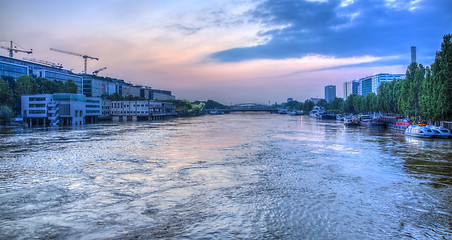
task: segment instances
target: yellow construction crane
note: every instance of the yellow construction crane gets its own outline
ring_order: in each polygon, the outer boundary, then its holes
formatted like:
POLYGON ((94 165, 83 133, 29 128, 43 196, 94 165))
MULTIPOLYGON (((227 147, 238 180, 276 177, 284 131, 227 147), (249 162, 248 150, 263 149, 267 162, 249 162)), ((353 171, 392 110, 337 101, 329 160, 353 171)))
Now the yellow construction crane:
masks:
MULTIPOLYGON (((12 58, 13 58, 13 53, 24 52, 22 53, 32 54, 32 49, 28 50, 22 50, 24 49, 17 44, 12 41, 9 41, 10 45, 10 47, 0 46, 0 48, 5 49, 9 51, 9 57, 12 58), (16 48, 18 47, 22 49, 20 49, 16 48)), ((5 42, 4 40, 3 42, 5 42)))
POLYGON ((51 50, 63 53, 79 56, 83 58, 84 58, 84 73, 87 74, 87 59, 99 60, 98 58, 86 55, 87 54, 82 54, 69 51, 68 51, 52 48, 49 49, 51 50))
POLYGON ((38 63, 52 67, 61 69, 63 68, 62 64, 58 63, 55 63, 44 60, 37 59, 31 58, 22 58, 25 60, 33 62, 38 63))

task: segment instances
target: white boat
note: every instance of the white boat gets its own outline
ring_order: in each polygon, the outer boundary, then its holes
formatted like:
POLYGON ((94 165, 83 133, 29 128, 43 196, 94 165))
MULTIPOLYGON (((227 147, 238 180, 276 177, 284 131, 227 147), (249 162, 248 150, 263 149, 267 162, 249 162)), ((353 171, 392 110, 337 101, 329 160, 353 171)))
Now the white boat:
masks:
POLYGON ((347 126, 359 126, 359 122, 356 119, 352 118, 344 118, 344 125, 347 126))
POLYGON ((280 114, 287 114, 288 112, 288 110, 286 109, 279 109, 278 112, 280 114))
POLYGON ((405 135, 418 137, 429 138, 433 137, 434 133, 433 130, 425 126, 414 125, 410 125, 405 131, 405 135))
POLYGON ((451 133, 449 129, 443 127, 432 125, 427 125, 428 128, 432 129, 432 130, 434 133, 433 137, 444 138, 449 138, 451 135, 451 133))
POLYGON ((319 106, 314 106, 312 110, 310 112, 310 116, 313 117, 317 117, 321 114, 325 112, 324 108, 319 106))
POLYGON ((289 114, 292 115, 302 115, 303 113, 303 111, 299 111, 293 110, 295 111, 290 111, 289 114))

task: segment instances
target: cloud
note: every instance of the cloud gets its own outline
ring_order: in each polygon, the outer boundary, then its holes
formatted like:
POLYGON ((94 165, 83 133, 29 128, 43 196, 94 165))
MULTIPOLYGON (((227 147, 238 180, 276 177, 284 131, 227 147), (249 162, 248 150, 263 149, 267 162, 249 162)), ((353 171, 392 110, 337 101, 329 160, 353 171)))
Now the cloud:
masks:
POLYGON ((299 57, 314 54, 341 57, 346 57, 370 55, 375 56, 384 56, 407 55, 406 59, 400 59, 400 63, 407 61, 410 45, 424 44, 418 48, 418 56, 428 56, 434 54, 443 35, 450 33, 452 26, 452 1, 447 0, 415 1, 396 1, 392 0, 380 1, 375 0, 317 1, 299 1, 289 0, 273 1, 269 0, 262 3, 251 13, 255 19, 264 23, 270 30, 259 33, 267 38, 267 42, 254 46, 240 46, 216 52, 209 56, 214 59, 225 62, 241 61, 253 59, 279 59, 299 57))

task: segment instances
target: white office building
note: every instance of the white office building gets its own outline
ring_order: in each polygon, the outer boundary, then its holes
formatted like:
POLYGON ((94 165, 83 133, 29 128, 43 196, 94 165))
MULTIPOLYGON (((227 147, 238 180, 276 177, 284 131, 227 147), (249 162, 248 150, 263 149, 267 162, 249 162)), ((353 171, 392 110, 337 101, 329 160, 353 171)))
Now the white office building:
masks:
POLYGON ((60 125, 83 125, 86 121, 95 123, 101 114, 102 99, 98 98, 94 98, 92 97, 88 98, 81 94, 74 94, 59 93, 55 94, 25 95, 21 97, 21 112, 26 123, 31 127, 35 125, 53 126, 60 125))

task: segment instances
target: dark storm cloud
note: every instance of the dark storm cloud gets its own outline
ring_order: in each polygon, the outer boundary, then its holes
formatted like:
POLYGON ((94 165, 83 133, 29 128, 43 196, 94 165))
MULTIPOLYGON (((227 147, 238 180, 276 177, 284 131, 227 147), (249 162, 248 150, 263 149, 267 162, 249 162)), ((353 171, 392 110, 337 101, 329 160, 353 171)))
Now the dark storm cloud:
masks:
MULTIPOLYGON (((452 0, 426 0, 413 5, 410 1, 396 1, 392 2, 372 0, 357 0, 347 6, 341 6, 341 1, 313 2, 294 0, 288 0, 276 1, 268 0, 257 7, 251 14, 255 18, 273 30, 259 33, 263 36, 269 37, 271 40, 261 45, 251 47, 235 48, 215 53, 211 56, 221 61, 240 61, 254 59, 280 59, 301 57, 312 54, 318 54, 339 57, 348 57, 368 55, 379 56, 386 56, 409 55, 409 48, 413 45, 418 46, 418 56, 431 56, 439 49, 443 35, 452 33, 452 0), (285 26, 278 29, 277 26, 285 26)), ((400 61, 406 62, 406 58, 400 61)))

